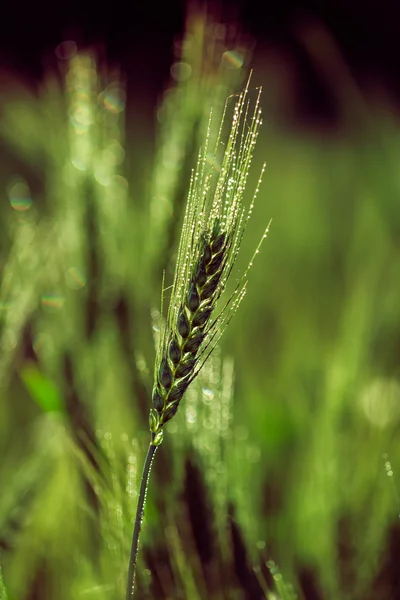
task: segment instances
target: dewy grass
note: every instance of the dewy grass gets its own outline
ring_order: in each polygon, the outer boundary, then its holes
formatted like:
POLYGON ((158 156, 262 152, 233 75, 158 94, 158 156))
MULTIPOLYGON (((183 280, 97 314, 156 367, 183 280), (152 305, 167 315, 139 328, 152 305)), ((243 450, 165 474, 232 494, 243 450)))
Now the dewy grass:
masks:
POLYGON ((155 365, 154 384, 149 420, 150 424, 151 440, 145 462, 139 496, 130 557, 126 599, 131 600, 134 594, 134 581, 140 532, 151 465, 156 451, 162 441, 164 425, 176 414, 186 389, 196 377, 217 343, 245 294, 248 267, 221 308, 217 308, 218 301, 224 292, 239 252, 242 238, 258 192, 265 166, 262 170, 253 198, 249 206, 243 202, 246 185, 261 122, 260 91, 258 91, 254 107, 250 106, 248 81, 246 88, 237 96, 230 133, 226 142, 220 168, 217 166, 222 142, 224 121, 230 99, 228 99, 214 147, 210 151, 211 119, 207 133, 205 147, 200 153, 197 166, 192 176, 180 241, 174 280, 166 320, 161 329, 155 365))

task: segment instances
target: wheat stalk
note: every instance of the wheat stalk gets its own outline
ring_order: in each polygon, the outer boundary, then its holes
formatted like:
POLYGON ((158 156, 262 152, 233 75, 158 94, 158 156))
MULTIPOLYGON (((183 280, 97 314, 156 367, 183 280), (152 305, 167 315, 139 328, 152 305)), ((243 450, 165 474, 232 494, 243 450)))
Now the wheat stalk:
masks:
POLYGON ((217 303, 224 291, 238 255, 243 235, 257 196, 265 166, 263 166, 253 198, 248 208, 243 201, 249 171, 260 126, 262 122, 260 103, 261 88, 259 88, 254 106, 250 115, 249 87, 250 77, 245 88, 236 98, 230 134, 226 143, 220 167, 217 167, 226 112, 231 98, 227 100, 221 123, 213 148, 210 153, 211 126, 213 122, 210 117, 205 146, 200 153, 196 169, 192 175, 180 241, 173 285, 166 319, 161 329, 155 364, 154 384, 149 419, 151 439, 143 471, 132 543, 126 595, 126 600, 132 600, 134 593, 134 580, 140 531, 151 465, 156 451, 163 439, 163 427, 176 413, 185 391, 204 365, 243 298, 246 290, 247 274, 255 255, 268 232, 267 228, 246 270, 236 283, 233 290, 218 312, 217 303))

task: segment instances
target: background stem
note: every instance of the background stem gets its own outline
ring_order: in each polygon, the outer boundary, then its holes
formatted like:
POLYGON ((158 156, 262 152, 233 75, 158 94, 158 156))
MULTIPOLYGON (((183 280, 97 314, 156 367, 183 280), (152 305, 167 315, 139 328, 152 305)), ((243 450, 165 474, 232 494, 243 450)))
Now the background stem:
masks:
POLYGON ((126 593, 126 600, 132 600, 134 596, 134 589, 135 575, 138 551, 139 543, 139 539, 143 517, 149 479, 153 459, 158 446, 153 444, 154 436, 152 433, 152 438, 149 446, 144 464, 136 513, 129 563, 126 593))

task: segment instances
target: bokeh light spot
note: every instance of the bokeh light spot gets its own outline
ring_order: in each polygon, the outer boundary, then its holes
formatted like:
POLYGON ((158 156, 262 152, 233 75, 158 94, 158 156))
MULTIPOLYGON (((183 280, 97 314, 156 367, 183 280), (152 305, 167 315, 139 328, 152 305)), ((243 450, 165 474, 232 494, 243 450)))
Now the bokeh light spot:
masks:
POLYGON ((21 178, 17 178, 9 185, 8 190, 8 194, 11 206, 18 211, 23 211, 29 209, 32 204, 31 192, 25 180, 21 178))
POLYGON ((53 293, 49 293, 47 294, 43 294, 41 298, 41 304, 43 308, 49 311, 54 312, 58 311, 63 307, 64 303, 64 298, 60 295, 53 293))
POLYGON ((197 419, 197 413, 195 408, 193 407, 188 407, 186 411, 186 418, 188 423, 195 423, 197 419))
POLYGON ((371 423, 380 428, 384 428, 390 424, 398 422, 400 418, 400 385, 396 379, 390 379, 380 378, 375 380, 365 388, 360 399, 360 405, 366 417, 371 423))
POLYGON ((174 80, 179 82, 183 82, 189 79, 191 75, 192 71, 191 67, 188 63, 179 61, 174 63, 171 67, 170 72, 174 80))
POLYGON ((93 174, 96 181, 101 185, 105 187, 109 186, 110 184, 110 176, 109 171, 105 167, 104 165, 100 163, 95 169, 93 174))
POLYGON ((118 165, 122 163, 125 157, 125 152, 123 148, 120 143, 116 140, 112 140, 108 146, 108 147, 103 150, 103 159, 107 164, 118 165))
POLYGON ((203 397, 203 401, 205 404, 209 404, 213 399, 214 398, 214 394, 213 390, 203 387, 202 389, 203 397))
POLYGON ((82 128, 83 130, 87 130, 87 129, 93 122, 93 117, 91 113, 90 106, 84 104, 80 104, 72 111, 71 118, 72 123, 78 131, 82 128))
POLYGON ((224 64, 228 67, 232 69, 238 69, 242 67, 244 62, 244 56, 239 51, 232 50, 224 52, 222 57, 224 64))
POLYGON ((68 60, 72 58, 77 52, 77 45, 75 41, 70 40, 66 40, 58 45, 55 50, 56 57, 60 60, 68 60))
POLYGON ((71 162, 72 164, 77 170, 82 171, 86 171, 88 167, 88 166, 83 160, 73 157, 75 158, 71 158, 71 162))
POLYGON ((117 114, 123 111, 125 107, 126 99, 126 95, 125 91, 121 86, 120 82, 114 82, 99 94, 98 99, 100 103, 110 112, 113 114, 117 114))
POLYGON ((73 290, 77 290, 81 289, 85 286, 87 282, 86 278, 83 273, 82 270, 76 267, 71 267, 65 272, 65 277, 66 283, 69 288, 73 290))

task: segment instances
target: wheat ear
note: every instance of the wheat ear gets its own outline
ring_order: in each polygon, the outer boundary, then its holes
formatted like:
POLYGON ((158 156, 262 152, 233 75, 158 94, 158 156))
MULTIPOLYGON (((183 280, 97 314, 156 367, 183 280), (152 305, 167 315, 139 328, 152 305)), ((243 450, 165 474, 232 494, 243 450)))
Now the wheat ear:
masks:
MULTIPOLYGON (((216 167, 220 152, 224 116, 212 150, 210 153, 211 119, 207 133, 205 147, 200 153, 198 163, 192 177, 181 235, 174 280, 166 320, 161 330, 155 365, 154 383, 149 420, 151 439, 143 470, 131 550, 126 596, 126 600, 132 600, 134 593, 134 581, 138 550, 139 539, 150 472, 155 453, 163 438, 163 427, 176 413, 185 391, 197 375, 214 348, 245 294, 248 270, 252 263, 252 259, 243 275, 237 280, 233 290, 219 311, 217 307, 218 301, 224 292, 238 254, 246 225, 251 213, 265 167, 263 167, 252 201, 246 209, 244 202, 244 192, 261 121, 260 97, 261 89, 257 94, 255 105, 249 116, 249 80, 246 87, 236 98, 230 134, 225 145, 220 167, 216 167)), ((258 252, 261 241, 254 252, 258 252)), ((266 237, 267 227, 262 239, 266 237)))

